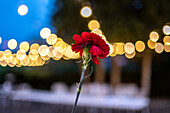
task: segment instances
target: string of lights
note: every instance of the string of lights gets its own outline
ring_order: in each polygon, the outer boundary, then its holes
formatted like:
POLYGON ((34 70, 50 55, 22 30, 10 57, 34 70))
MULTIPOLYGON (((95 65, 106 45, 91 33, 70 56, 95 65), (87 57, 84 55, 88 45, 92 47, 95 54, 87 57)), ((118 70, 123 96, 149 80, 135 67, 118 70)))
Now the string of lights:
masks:
MULTIPOLYGON (((25 41, 23 42, 19 45, 19 49, 15 54, 10 51, 16 49, 17 45, 17 41, 14 39, 10 39, 7 44, 9 49, 2 51, 0 51, 0 65, 4 67, 8 65, 8 66, 12 67, 17 66, 15 67, 28 66, 41 66, 48 62, 51 58, 55 60, 59 60, 62 58, 66 60, 74 59, 78 59, 80 58, 79 53, 72 52, 71 45, 70 45, 63 41, 63 39, 58 37, 56 34, 51 33, 50 29, 46 27, 45 27, 41 29, 40 34, 41 37, 46 40, 47 44, 41 45, 37 44, 39 43, 34 43, 30 45, 29 43, 25 41)), ((113 57, 117 55, 124 55, 129 59, 135 58, 136 52, 143 52, 146 48, 146 44, 151 49, 156 49, 154 50, 158 53, 162 53, 163 51, 168 52, 170 52, 170 26, 168 23, 164 26, 162 30, 164 35, 163 36, 163 43, 159 42, 160 34, 156 31, 154 31, 150 32, 149 37, 147 44, 140 40, 136 41, 134 45, 132 42, 127 42, 125 43, 121 42, 117 42, 112 44, 107 41, 106 37, 100 28, 102 27, 97 19, 93 19, 88 22, 88 27, 91 32, 95 33, 103 38, 107 43, 110 47, 110 51, 109 56, 113 57)), ((80 10, 80 15, 84 18, 88 18, 92 16, 93 15, 93 11, 90 5, 84 5, 80 10)), ((28 7, 25 5, 20 5, 18 9, 18 14, 22 16, 26 15, 28 11, 28 7)), ((2 41, 1 36, 0 38, 0 44, 2 41)))

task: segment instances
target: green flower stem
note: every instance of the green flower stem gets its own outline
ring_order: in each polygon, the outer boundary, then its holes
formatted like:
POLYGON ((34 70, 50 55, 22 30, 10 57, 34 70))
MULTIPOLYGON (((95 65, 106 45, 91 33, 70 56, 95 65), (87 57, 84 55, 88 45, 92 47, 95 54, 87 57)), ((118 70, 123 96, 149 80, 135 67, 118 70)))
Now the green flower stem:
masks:
POLYGON ((76 98, 72 111, 72 113, 75 113, 76 112, 76 108, 80 93, 81 93, 82 86, 85 79, 91 75, 91 73, 86 76, 84 76, 85 74, 86 69, 92 57, 91 53, 90 52, 90 45, 88 45, 84 47, 83 50, 83 54, 82 58, 83 62, 82 71, 80 82, 77 89, 77 94, 76 98))
POLYGON ((75 113, 77 105, 78 99, 79 99, 79 95, 80 95, 83 83, 84 79, 84 76, 86 68, 82 68, 82 72, 80 82, 78 86, 76 99, 72 110, 72 113, 75 113))

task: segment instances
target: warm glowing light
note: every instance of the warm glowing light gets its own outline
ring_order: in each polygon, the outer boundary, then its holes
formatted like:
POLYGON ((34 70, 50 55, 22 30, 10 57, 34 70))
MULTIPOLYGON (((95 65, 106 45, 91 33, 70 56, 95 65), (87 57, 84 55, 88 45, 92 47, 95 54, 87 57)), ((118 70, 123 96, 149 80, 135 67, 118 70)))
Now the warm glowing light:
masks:
POLYGON ((0 61, 4 60, 3 59, 3 51, 0 51, 0 61))
POLYGON ((56 43, 57 41, 57 35, 53 34, 50 34, 50 35, 46 40, 49 45, 52 45, 56 43))
POLYGON ((145 43, 142 41, 138 41, 135 43, 135 47, 138 52, 140 52, 144 51, 145 47, 145 43))
POLYGON ((44 60, 49 60, 51 58, 47 55, 46 56, 42 56, 40 57, 44 60))
POLYGON ((66 57, 71 58, 74 54, 74 53, 71 48, 71 46, 67 46, 65 49, 64 54, 66 57))
POLYGON ((165 36, 163 39, 164 44, 169 45, 170 45, 170 36, 165 36))
POLYGON ((67 45, 64 41, 56 41, 58 42, 53 45, 55 48, 56 49, 60 52, 63 53, 64 50, 67 45))
POLYGON ((44 64, 46 62, 40 57, 38 57, 38 58, 35 62, 36 65, 39 66, 44 64))
POLYGON ((24 50, 26 53, 29 49, 29 43, 25 41, 21 43, 19 47, 21 49, 19 50, 24 50))
POLYGON ((98 21, 96 20, 92 20, 88 23, 88 27, 90 30, 99 29, 100 27, 100 25, 98 21))
POLYGON ((158 53, 162 53, 164 49, 164 47, 162 43, 157 43, 156 48, 155 46, 155 51, 158 53))
MULTIPOLYGON (((72 57, 70 58, 75 59, 81 58, 80 57, 79 53, 75 53, 75 51, 72 57)), ((67 58, 66 57, 65 55, 65 58, 66 59, 69 59, 67 58)))
POLYGON ((13 67, 16 65, 14 64, 10 62, 9 61, 8 66, 13 67))
MULTIPOLYGON (((71 59, 65 56, 63 56, 63 59, 65 60, 69 60, 71 59)), ((55 59, 54 57, 53 59, 55 59)))
POLYGON ((33 44, 32 44, 30 48, 30 52, 33 54, 38 54, 38 52, 39 44, 35 43, 33 44))
POLYGON ((109 55, 111 55, 114 51, 114 46, 112 44, 108 44, 110 48, 109 55))
POLYGON ((135 50, 134 52, 130 54, 126 53, 125 52, 125 56, 129 59, 132 59, 136 54, 135 50))
POLYGON ((154 42, 158 41, 159 37, 159 35, 156 31, 152 31, 149 36, 152 41, 154 42))
POLYGON ((112 57, 113 57, 117 55, 118 51, 117 47, 116 47, 114 43, 113 48, 114 46, 114 50, 112 54, 109 55, 112 57))
POLYGON ((49 46, 46 51, 48 56, 51 57, 53 57, 53 53, 52 52, 54 48, 53 46, 49 46))
POLYGON ((165 35, 169 35, 170 33, 170 26, 169 25, 165 25, 163 28, 163 32, 165 35))
POLYGON ((47 54, 46 49, 47 51, 48 46, 46 45, 41 45, 38 50, 38 53, 42 56, 46 56, 47 54))
POLYGON ((147 43, 147 44, 150 49, 154 49, 156 46, 157 42, 153 42, 153 41, 149 39, 147 43))
POLYGON ((30 62, 30 60, 28 56, 27 56, 22 60, 20 62, 23 66, 27 66, 30 62))
POLYGON ((44 39, 48 38, 50 36, 51 32, 51 30, 50 29, 45 27, 46 28, 42 28, 40 32, 40 36, 44 39))
POLYGON ((14 64, 15 66, 19 61, 20 60, 16 58, 16 54, 13 54, 13 56, 10 60, 10 62, 14 64))
POLYGON ((4 59, 8 59, 12 58, 12 52, 9 50, 5 50, 3 53, 3 57, 4 59))
POLYGON ((124 48, 125 44, 121 42, 119 43, 115 43, 114 46, 116 47, 117 53, 118 54, 123 55, 125 53, 125 49, 124 48))
POLYGON ((2 42, 2 38, 0 36, 0 45, 2 42))
POLYGON ((170 52, 170 45, 164 44, 164 48, 165 52, 170 52))
POLYGON ((99 29, 95 29, 91 31, 93 32, 91 33, 94 33, 98 35, 101 35, 102 37, 102 31, 99 29))
POLYGON ((14 39, 12 39, 8 41, 8 47, 13 50, 14 49, 17 47, 17 41, 14 39))
POLYGON ((21 67, 22 66, 20 62, 19 61, 16 65, 16 67, 21 67))
POLYGON ((133 43, 129 42, 127 42, 124 47, 126 53, 131 54, 135 51, 135 47, 133 43))
POLYGON ((19 60, 24 60, 26 56, 26 52, 23 50, 18 50, 16 55, 19 60))
POLYGON ((7 65, 7 61, 6 63, 3 59, 3 61, 0 61, 1 66, 6 67, 7 65))
POLYGON ((25 5, 20 5, 18 9, 18 11, 19 15, 23 16, 27 14, 28 12, 28 7, 25 5))
POLYGON ((30 51, 28 56, 32 61, 33 59, 33 61, 38 59, 39 55, 40 54, 32 54, 30 51))
POLYGON ((107 41, 106 36, 104 35, 102 35, 102 39, 106 41, 107 41))
POLYGON ((80 10, 80 12, 81 16, 85 18, 87 18, 91 16, 92 15, 92 11, 91 7, 87 6, 86 6, 84 7, 80 10))
POLYGON ((62 58, 63 54, 57 51, 56 47, 55 50, 54 48, 52 52, 54 57, 57 58, 62 58))

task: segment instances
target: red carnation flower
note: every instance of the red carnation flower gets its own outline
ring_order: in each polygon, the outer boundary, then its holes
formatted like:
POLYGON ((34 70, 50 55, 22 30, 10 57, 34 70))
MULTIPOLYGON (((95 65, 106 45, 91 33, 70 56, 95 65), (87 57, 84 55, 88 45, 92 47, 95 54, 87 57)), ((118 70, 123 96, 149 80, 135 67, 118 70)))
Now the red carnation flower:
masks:
POLYGON ((81 52, 80 53, 81 58, 83 53, 83 48, 89 46, 90 46, 90 52, 92 56, 91 60, 96 64, 99 64, 98 59, 99 58, 106 58, 109 53, 109 51, 110 49, 108 44, 98 35, 93 33, 84 32, 80 35, 82 36, 75 34, 73 37, 73 38, 75 42, 76 43, 71 45, 73 51, 77 53, 77 52, 81 52))

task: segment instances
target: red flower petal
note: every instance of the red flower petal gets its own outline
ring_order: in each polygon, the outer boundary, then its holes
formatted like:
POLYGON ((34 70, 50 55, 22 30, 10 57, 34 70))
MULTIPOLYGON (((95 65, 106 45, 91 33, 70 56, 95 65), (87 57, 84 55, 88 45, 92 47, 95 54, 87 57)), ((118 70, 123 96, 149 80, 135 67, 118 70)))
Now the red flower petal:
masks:
POLYGON ((75 42, 76 43, 80 43, 82 38, 81 37, 80 35, 75 34, 73 37, 73 39, 75 42))
POLYGON ((96 56, 100 56, 100 55, 104 54, 103 50, 102 50, 98 47, 94 45, 92 45, 90 51, 91 54, 96 56))
POLYGON ((92 56, 91 60, 96 64, 99 64, 98 57, 96 56, 92 56))
POLYGON ((72 43, 71 47, 73 51, 77 53, 78 52, 83 51, 83 46, 81 44, 77 43, 73 44, 72 43))

